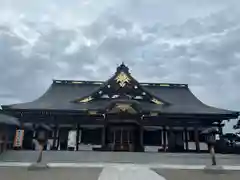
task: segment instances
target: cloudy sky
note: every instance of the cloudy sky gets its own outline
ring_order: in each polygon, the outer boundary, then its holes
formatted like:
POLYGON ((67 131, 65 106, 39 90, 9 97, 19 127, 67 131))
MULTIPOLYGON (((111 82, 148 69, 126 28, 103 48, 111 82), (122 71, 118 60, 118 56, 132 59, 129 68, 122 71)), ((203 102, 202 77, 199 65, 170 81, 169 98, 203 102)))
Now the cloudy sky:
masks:
MULTIPOLYGON (((39 1, 25 0, 0 0, 0 104, 9 104, 30 101, 40 96, 49 86, 53 79, 104 80, 110 77, 114 72, 117 65, 124 61, 130 68, 133 76, 140 81, 149 82, 161 82, 188 83, 194 94, 205 103, 214 106, 236 110, 240 110, 240 22, 240 0, 125 0, 43 0, 39 1)), ((227 130, 231 129, 232 123, 228 125, 227 130)))

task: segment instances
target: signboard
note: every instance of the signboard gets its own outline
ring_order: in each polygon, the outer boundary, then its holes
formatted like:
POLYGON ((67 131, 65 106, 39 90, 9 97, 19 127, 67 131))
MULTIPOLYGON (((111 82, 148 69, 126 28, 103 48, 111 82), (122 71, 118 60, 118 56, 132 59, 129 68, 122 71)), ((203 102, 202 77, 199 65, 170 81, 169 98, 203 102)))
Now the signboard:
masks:
POLYGON ((16 131, 14 142, 14 147, 22 147, 23 140, 24 136, 24 130, 19 130, 21 129, 17 130, 16 131))
POLYGON ((69 130, 68 137, 68 147, 70 147, 75 148, 76 146, 76 130, 71 130, 70 132, 69 130))
POLYGON ((50 150, 51 150, 51 149, 53 146, 53 139, 48 139, 47 142, 47 148, 45 149, 50 150))

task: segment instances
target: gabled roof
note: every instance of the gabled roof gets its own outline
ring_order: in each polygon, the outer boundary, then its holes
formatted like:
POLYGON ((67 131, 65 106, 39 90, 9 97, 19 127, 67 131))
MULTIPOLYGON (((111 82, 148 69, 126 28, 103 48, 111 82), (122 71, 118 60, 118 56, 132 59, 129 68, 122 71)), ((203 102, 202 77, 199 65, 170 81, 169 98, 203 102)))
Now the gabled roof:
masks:
POLYGON ((224 115, 230 118, 234 118, 238 117, 238 112, 221 109, 209 106, 203 103, 197 98, 195 97, 186 84, 177 84, 155 83, 138 83, 130 74, 127 67, 123 64, 117 68, 117 71, 113 77, 106 81, 78 81, 58 80, 54 80, 49 89, 39 98, 31 102, 19 104, 15 104, 1 107, 4 109, 23 110, 67 110, 75 111, 98 110, 103 110, 110 105, 111 101, 116 98, 116 94, 120 93, 121 96, 117 97, 121 99, 122 95, 129 94, 128 98, 136 98, 131 100, 139 102, 139 107, 145 111, 158 112, 165 114, 192 114, 215 115, 224 115), (107 99, 101 98, 101 94, 113 92, 107 99), (131 93, 135 93, 136 92, 144 98, 137 99, 136 97, 132 97, 131 93))
POLYGON ((76 99, 74 102, 78 103, 76 102, 84 103, 101 99, 103 95, 106 95, 111 98, 124 98, 133 99, 133 96, 136 100, 136 98, 141 96, 143 101, 144 100, 150 103, 153 103, 161 105, 167 105, 168 103, 161 99, 161 98, 154 95, 150 92, 142 87, 138 81, 133 78, 129 72, 129 69, 123 64, 121 64, 117 69, 116 73, 108 80, 103 83, 100 87, 93 92, 88 94, 87 96, 76 99), (118 97, 115 96, 117 95, 118 97))

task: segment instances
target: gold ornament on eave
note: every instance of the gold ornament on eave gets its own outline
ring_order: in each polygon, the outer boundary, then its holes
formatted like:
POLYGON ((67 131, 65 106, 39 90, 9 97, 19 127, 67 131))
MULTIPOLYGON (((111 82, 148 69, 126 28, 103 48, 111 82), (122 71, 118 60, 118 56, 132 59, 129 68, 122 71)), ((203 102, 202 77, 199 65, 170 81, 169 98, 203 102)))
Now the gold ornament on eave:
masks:
POLYGON ((159 105, 164 104, 162 102, 154 98, 151 100, 151 101, 156 104, 161 104, 159 105))
POLYGON ((132 105, 126 104, 116 104, 116 108, 123 112, 127 112, 132 114, 136 114, 136 110, 132 107, 130 106, 132 105))
POLYGON ((122 111, 126 111, 130 109, 132 107, 130 105, 126 104, 117 104, 116 107, 122 111))
POLYGON ((123 87, 128 83, 130 82, 130 78, 128 77, 126 73, 122 72, 120 72, 115 79, 118 84, 122 87, 123 87))
POLYGON ((90 96, 81 100, 80 101, 80 102, 85 103, 90 101, 94 99, 90 96))
POLYGON ((97 111, 89 111, 88 113, 91 115, 96 115, 97 113, 97 111))

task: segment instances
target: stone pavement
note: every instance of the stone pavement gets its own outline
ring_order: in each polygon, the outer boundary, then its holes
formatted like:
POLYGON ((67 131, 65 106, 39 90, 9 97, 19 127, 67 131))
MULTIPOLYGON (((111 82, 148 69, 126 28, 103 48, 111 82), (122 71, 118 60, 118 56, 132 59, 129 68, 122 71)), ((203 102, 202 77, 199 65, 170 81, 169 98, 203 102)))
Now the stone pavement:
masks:
POLYGON ((21 167, 1 167, 0 169, 1 179, 6 180, 11 180, 15 179, 22 180, 81 180, 79 179, 88 180, 147 180, 187 180, 185 179, 192 180, 190 179, 197 180, 239 180, 240 175, 240 171, 228 171, 222 174, 211 174, 207 173, 202 170, 188 170, 166 169, 154 169, 152 170, 148 168, 130 167, 122 165, 124 166, 113 167, 115 166, 110 167, 100 168, 88 168, 90 167, 82 168, 51 168, 47 170, 32 171, 28 171, 27 168, 21 167))
POLYGON ((2 167, 1 169, 0 167, 0 179, 3 180, 54 180, 97 180, 102 170, 101 168, 90 168, 92 169, 86 168, 57 168, 46 170, 32 171, 28 171, 27 168, 21 167, 10 167, 6 168, 2 167))
MULTIPOLYGON (((65 163, 69 162, 78 163, 112 163, 112 162, 117 163, 124 163, 145 164, 163 164, 200 165, 207 165, 211 164, 210 154, 179 153, 149 153, 127 152, 105 152, 83 151, 74 152, 72 151, 45 151, 43 154, 43 162, 50 163, 48 162, 55 163, 65 163)), ((35 162, 38 155, 38 151, 8 151, 1 155, 0 156, 0 162, 35 162)), ((223 165, 240 165, 240 155, 225 155, 217 154, 217 163, 223 165)))
POLYGON ((50 151, 43 153, 43 161, 49 165, 49 169, 33 171, 28 171, 28 166, 37 159, 38 152, 34 151, 10 151, 0 155, 0 179, 7 180, 17 179, 20 180, 73 180, 77 179, 92 180, 149 180, 183 180, 187 179, 202 180, 236 180, 240 179, 240 155, 217 155, 217 161, 225 170, 218 173, 211 173, 204 170, 205 166, 211 164, 209 154, 194 154, 172 153, 148 153, 114 152, 102 152, 82 151, 76 152, 62 151, 58 152, 50 151))

